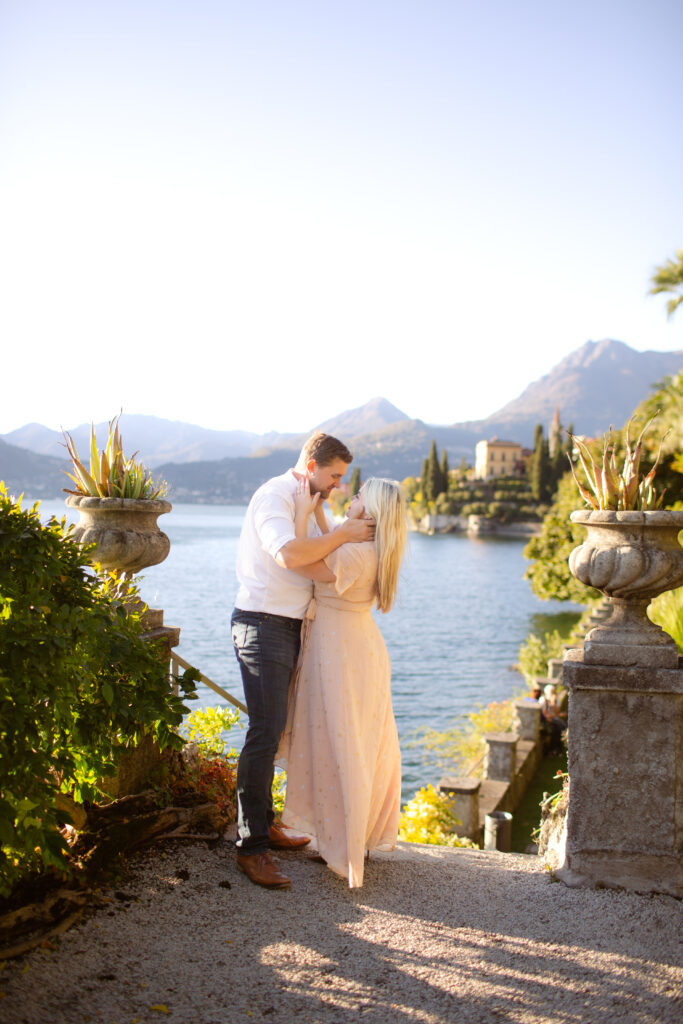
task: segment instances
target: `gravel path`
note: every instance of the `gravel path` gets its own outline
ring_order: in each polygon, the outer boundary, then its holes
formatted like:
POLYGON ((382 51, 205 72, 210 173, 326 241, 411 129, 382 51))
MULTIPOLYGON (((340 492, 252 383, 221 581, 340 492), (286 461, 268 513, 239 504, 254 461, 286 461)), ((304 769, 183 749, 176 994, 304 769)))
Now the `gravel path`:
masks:
POLYGON ((536 857, 401 844, 394 854, 372 856, 363 889, 349 891, 344 882, 301 852, 277 855, 294 882, 290 891, 265 891, 254 886, 235 869, 233 846, 225 841, 211 850, 204 843, 152 851, 135 858, 126 877, 107 893, 112 901, 63 935, 54 950, 40 950, 6 965, 0 974, 0 1020, 5 1024, 146 1024, 165 1020, 179 1024, 294 1024, 343 1024, 361 1021, 376 1024, 496 1024, 500 1022, 583 1024, 663 1024, 683 1021, 683 903, 666 896, 645 896, 607 890, 570 889, 552 880, 536 857))

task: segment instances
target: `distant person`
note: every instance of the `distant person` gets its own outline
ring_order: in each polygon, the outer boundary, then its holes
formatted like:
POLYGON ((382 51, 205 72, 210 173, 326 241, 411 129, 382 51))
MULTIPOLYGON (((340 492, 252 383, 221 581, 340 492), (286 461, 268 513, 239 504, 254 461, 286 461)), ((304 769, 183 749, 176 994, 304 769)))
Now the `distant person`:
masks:
MULTIPOLYGON (((371 611, 375 603, 382 612, 389 611, 394 602, 406 536, 406 505, 399 483, 370 477, 350 503, 347 522, 361 522, 368 518, 376 523, 375 540, 343 545, 314 565, 294 570, 315 580, 314 595, 309 612, 301 658, 290 701, 287 727, 279 753, 287 761, 287 789, 282 821, 312 836, 321 859, 353 888, 363 884, 365 851, 395 848, 400 814, 401 760, 390 690, 391 667, 386 646, 371 611)), ((304 480, 296 496, 296 534, 303 537, 312 511, 325 529, 324 517, 320 517, 320 495, 311 495, 304 480)))
POLYGON ((559 754, 562 750, 562 736, 567 727, 566 715, 560 711, 556 686, 547 683, 538 702, 541 709, 541 717, 549 732, 550 740, 549 752, 559 754))
POLYGON ((231 622, 233 643, 240 668, 249 718, 244 746, 238 762, 237 783, 238 822, 237 865, 254 883, 268 887, 284 887, 291 883, 269 856, 269 847, 292 849, 308 844, 309 837, 292 833, 275 824, 272 802, 272 787, 275 754, 286 722, 290 676, 298 658, 302 620, 312 596, 312 581, 290 570, 323 559, 346 543, 370 541, 374 535, 374 523, 360 518, 351 518, 333 531, 323 532, 314 517, 308 517, 306 533, 298 538, 294 530, 295 494, 301 477, 307 478, 310 493, 324 500, 333 488, 338 487, 353 457, 347 447, 334 437, 318 431, 303 445, 296 468, 263 484, 254 495, 247 510, 239 542, 237 560, 238 592, 231 622))

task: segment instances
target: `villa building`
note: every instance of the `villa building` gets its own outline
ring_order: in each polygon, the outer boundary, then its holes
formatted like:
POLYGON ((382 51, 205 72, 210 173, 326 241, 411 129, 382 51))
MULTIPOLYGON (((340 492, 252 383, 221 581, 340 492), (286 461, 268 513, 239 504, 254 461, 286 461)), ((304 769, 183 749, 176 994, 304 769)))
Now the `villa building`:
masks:
POLYGON ((489 440, 481 440, 476 444, 475 473, 475 478, 484 480, 507 476, 523 476, 525 471, 524 450, 521 444, 511 441, 500 440, 495 437, 489 440))

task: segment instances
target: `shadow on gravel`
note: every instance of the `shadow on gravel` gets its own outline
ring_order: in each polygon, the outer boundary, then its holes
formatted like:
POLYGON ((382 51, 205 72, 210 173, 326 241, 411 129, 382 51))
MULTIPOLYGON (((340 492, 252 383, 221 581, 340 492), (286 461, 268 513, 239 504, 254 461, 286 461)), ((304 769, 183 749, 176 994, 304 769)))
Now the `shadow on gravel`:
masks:
POLYGON ((291 891, 267 891, 254 886, 236 870, 233 850, 224 847, 169 851, 166 859, 154 853, 137 861, 131 882, 140 895, 124 909, 101 912, 67 934, 53 955, 33 954, 8 968, 0 982, 8 997, 0 1002, 0 1020, 18 1024, 65 1024, 169 1021, 175 1024, 236 1024, 267 1020, 273 1024, 350 1024, 359 1020, 382 1024, 489 1024, 500 1021, 523 1024, 662 1024, 679 1020, 683 971, 670 943, 682 921, 682 906, 675 900, 564 888, 545 875, 514 867, 515 859, 460 851, 379 858, 368 863, 364 888, 350 892, 343 881, 299 852, 278 857, 294 882, 291 891))
POLYGON ((258 1017, 256 992, 266 990, 279 996, 260 1011, 263 1019, 350 1022, 360 1018, 379 1022, 524 1020, 550 1022, 627 1021, 657 1024, 676 1019, 675 997, 683 985, 680 961, 659 949, 658 937, 681 909, 676 901, 611 893, 570 890, 545 876, 496 866, 475 853, 461 852, 454 858, 425 857, 415 861, 382 859, 369 863, 364 888, 353 892, 322 866, 303 863, 301 856, 291 855, 286 862, 297 887, 289 894, 259 893, 254 899, 266 901, 267 920, 263 920, 255 947, 251 1013, 258 1017))

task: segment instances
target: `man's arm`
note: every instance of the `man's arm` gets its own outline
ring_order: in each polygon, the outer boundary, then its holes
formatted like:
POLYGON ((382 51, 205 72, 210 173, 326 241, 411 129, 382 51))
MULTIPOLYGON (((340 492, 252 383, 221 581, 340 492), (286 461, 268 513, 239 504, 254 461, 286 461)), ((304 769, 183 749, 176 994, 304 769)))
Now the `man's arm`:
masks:
POLYGON ((309 565, 298 566, 289 570, 300 576, 319 582, 334 582, 337 576, 330 570, 325 561, 320 561, 309 565))
POLYGON ((318 537, 303 539, 295 539, 288 542, 276 553, 275 560, 281 567, 288 569, 294 569, 301 566, 309 566, 324 559, 330 553, 345 543, 356 543, 374 539, 375 526, 374 521, 361 519, 348 519, 343 524, 333 531, 318 537))

